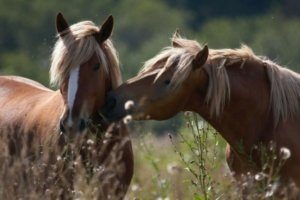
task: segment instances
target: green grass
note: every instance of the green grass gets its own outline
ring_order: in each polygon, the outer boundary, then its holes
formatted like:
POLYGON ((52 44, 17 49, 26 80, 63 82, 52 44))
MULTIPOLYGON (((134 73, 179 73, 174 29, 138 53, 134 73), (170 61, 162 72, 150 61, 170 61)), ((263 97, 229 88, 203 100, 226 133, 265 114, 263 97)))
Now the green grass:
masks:
POLYGON ((227 186, 224 183, 233 181, 225 161, 225 149, 226 143, 211 127, 204 123, 202 123, 205 133, 205 138, 202 137, 201 144, 194 141, 196 136, 199 140, 203 135, 193 132, 190 125, 183 127, 179 132, 177 136, 171 135, 165 135, 161 137, 156 137, 150 133, 133 139, 135 162, 135 173, 132 184, 127 196, 131 199, 135 198, 140 199, 188 199, 204 199, 211 198, 211 194, 205 196, 204 193, 210 193, 213 189, 219 185, 227 186))

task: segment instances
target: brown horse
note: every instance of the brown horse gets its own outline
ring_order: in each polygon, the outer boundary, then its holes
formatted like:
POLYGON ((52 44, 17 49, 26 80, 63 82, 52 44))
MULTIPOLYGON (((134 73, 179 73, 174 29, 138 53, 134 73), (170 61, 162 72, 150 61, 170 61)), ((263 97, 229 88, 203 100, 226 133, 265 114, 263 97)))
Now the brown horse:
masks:
POLYGON ((291 156, 280 172, 282 179, 291 179, 300 185, 300 101, 300 76, 296 73, 281 67, 268 59, 256 56, 248 46, 243 46, 239 49, 233 49, 209 50, 207 46, 201 47, 198 42, 182 38, 176 34, 172 40, 172 46, 166 48, 156 56, 145 63, 144 67, 137 76, 129 80, 108 95, 106 105, 102 110, 103 114, 110 120, 117 120, 128 114, 134 119, 139 120, 149 119, 162 120, 170 118, 180 111, 193 111, 199 114, 213 126, 225 139, 228 143, 227 152, 227 161, 231 170, 239 174, 249 172, 257 172, 260 164, 260 152, 256 151, 254 147, 261 144, 268 145, 270 141, 275 142, 278 148, 285 147, 290 150, 291 156), (252 161, 248 162, 251 157, 252 161))
MULTIPOLYGON (((109 38, 112 32, 113 26, 113 20, 112 16, 108 17, 101 27, 96 26, 92 21, 83 21, 70 26, 60 12, 56 19, 56 25, 58 33, 58 39, 55 45, 52 55, 52 62, 50 71, 51 79, 51 83, 58 86, 59 90, 53 91, 34 81, 25 78, 14 76, 0 76, 0 129, 3 131, 7 130, 15 132, 19 134, 34 134, 41 138, 41 140, 46 140, 54 135, 61 133, 67 138, 87 132, 89 124, 95 124, 100 126, 104 132, 109 124, 104 123, 97 111, 104 103, 106 94, 121 84, 121 77, 118 60, 115 48, 109 38)), ((124 172, 118 176, 122 190, 125 194, 130 183, 133 173, 133 160, 132 149, 130 139, 126 144, 121 147, 123 152, 122 155, 121 164, 125 166, 124 172)), ((118 126, 116 125, 113 132, 120 135, 123 139, 129 137, 127 129, 122 125, 118 126)), ((112 148, 108 147, 105 156, 108 157, 112 148)), ((115 140, 109 143, 112 146, 117 142, 115 140)), ((100 141, 98 145, 103 145, 100 141)))

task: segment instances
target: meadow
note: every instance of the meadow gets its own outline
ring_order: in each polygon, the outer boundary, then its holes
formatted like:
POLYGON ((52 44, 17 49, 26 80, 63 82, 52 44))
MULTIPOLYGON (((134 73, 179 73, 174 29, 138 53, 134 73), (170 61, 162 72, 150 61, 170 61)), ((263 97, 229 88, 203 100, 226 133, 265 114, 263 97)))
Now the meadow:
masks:
MULTIPOLYGON (((135 167, 134 176, 125 199, 158 200, 176 200, 241 199, 293 199, 294 185, 289 185, 279 189, 277 172, 288 158, 284 151, 281 157, 276 157, 272 153, 272 149, 266 150, 265 164, 260 173, 255 174, 247 173, 239 181, 235 180, 225 161, 225 151, 226 143, 212 127, 195 114, 189 112, 180 116, 185 118, 186 124, 175 134, 167 134, 158 137, 147 131, 138 123, 131 122, 130 126, 133 145, 135 167)), ((62 148, 58 148, 57 143, 40 143, 30 136, 21 136, 9 131, 1 132, 0 155, 0 199, 63 199, 67 198, 78 199, 101 199, 102 190, 109 181, 111 174, 122 169, 118 164, 118 151, 111 151, 112 158, 107 166, 97 162, 97 156, 101 155, 102 149, 97 148, 96 143, 99 138, 93 136, 79 136, 62 148), (91 153, 84 163, 80 151, 83 149, 91 153), (71 175, 73 182, 73 187, 68 180, 71 175)), ((111 190, 115 190, 113 186, 109 186, 111 190)), ((119 198, 112 195, 111 199, 119 198)))

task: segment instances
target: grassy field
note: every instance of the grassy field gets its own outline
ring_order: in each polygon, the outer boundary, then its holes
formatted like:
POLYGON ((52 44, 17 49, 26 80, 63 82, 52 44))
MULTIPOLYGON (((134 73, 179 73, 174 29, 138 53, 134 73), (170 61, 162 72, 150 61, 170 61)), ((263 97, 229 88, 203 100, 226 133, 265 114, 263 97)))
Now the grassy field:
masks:
POLYGON ((220 199, 247 199, 251 200, 262 199, 298 199, 297 192, 299 192, 293 183, 282 185, 280 183, 280 178, 278 173, 291 154, 287 148, 280 149, 280 156, 275 153, 276 146, 272 143, 268 146, 257 147, 261 152, 262 165, 259 172, 255 174, 248 173, 242 176, 239 180, 235 180, 226 163, 225 158, 225 153, 226 143, 222 138, 212 127, 202 120, 196 114, 188 113, 185 114, 186 122, 186 126, 179 130, 176 137, 171 135, 165 136, 158 138, 149 133, 139 138, 134 139, 135 164, 136 169, 134 178, 128 196, 129 199, 155 199, 164 200, 171 199, 188 200, 192 199, 197 200, 220 199))
POLYGON ((152 133, 147 133, 133 139, 135 159, 135 173, 130 190, 127 195, 128 199, 178 199, 182 200, 189 199, 226 199, 229 194, 223 194, 234 181, 231 176, 225 160, 225 149, 226 143, 208 124, 198 120, 198 126, 195 126, 195 122, 193 118, 187 119, 186 125, 180 129, 176 135, 167 134, 160 137, 155 137, 152 133))
MULTIPOLYGON (((196 173, 201 174, 201 166, 199 166, 199 159, 197 162, 197 156, 199 156, 199 151, 192 152, 189 146, 186 142, 192 143, 192 136, 189 131, 190 130, 185 128, 180 131, 187 141, 184 142, 179 136, 173 136, 165 135, 157 138, 150 133, 139 138, 134 138, 133 142, 134 146, 135 162, 135 173, 130 190, 128 194, 129 199, 183 199, 203 199, 203 195, 197 179, 191 172, 190 166, 196 173), (190 164, 189 167, 185 164, 190 164)), ((224 152, 224 141, 217 136, 210 134, 208 146, 209 146, 208 151, 209 157, 205 157, 205 173, 209 173, 206 178, 207 184, 214 185, 219 181, 223 182, 225 177, 228 182, 232 181, 229 175, 229 171, 225 163, 224 152)), ((211 188, 207 188, 209 191, 211 188)))
MULTIPOLYGON (((179 130, 177 134, 168 134, 158 137, 139 126, 132 129, 132 138, 135 161, 134 176, 125 199, 158 200, 174 200, 242 199, 242 194, 248 193, 244 199, 290 199, 287 194, 291 190, 284 190, 279 198, 274 196, 278 189, 278 178, 276 174, 271 174, 264 170, 257 174, 247 174, 238 182, 233 179, 225 161, 225 151, 226 143, 214 129, 195 115, 188 112, 186 116, 186 125, 179 130)), ((106 180, 107 170, 116 171, 120 170, 116 160, 104 167, 94 159, 101 154, 101 150, 97 149, 95 144, 97 139, 93 136, 88 138, 80 138, 61 150, 55 145, 38 146, 39 143, 29 136, 19 136, 8 131, 1 134, 0 151, 0 199, 55 199, 60 198, 87 199, 95 199, 101 197, 103 185, 106 180), (80 151, 82 147, 92 154, 86 162, 82 162, 80 151), (71 187, 67 177, 72 177, 73 187, 71 187)), ((266 162, 266 169, 277 169, 278 166, 274 166, 266 162)), ((271 157, 270 163, 274 163, 275 157, 271 157)), ((111 156, 116 158, 114 151, 111 156)))

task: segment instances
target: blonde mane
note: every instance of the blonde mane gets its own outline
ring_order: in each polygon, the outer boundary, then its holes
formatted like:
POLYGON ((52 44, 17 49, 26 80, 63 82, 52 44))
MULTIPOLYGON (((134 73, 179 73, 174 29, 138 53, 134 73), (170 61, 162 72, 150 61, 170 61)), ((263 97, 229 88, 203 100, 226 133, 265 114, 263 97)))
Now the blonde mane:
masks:
POLYGON ((73 25, 67 30, 63 33, 64 37, 59 37, 54 47, 51 58, 52 62, 50 70, 50 83, 55 86, 59 85, 68 77, 71 70, 72 69, 77 67, 89 60, 95 52, 106 71, 111 77, 112 83, 112 87, 115 88, 119 86, 122 81, 119 67, 119 63, 116 51, 111 41, 107 40, 100 45, 96 40, 93 35, 99 31, 99 27, 90 21, 83 21, 73 25))
MULTIPOLYGON (((288 69, 281 67, 275 63, 263 57, 256 56, 248 46, 243 45, 238 49, 222 49, 218 50, 210 49, 208 61, 204 66, 204 69, 207 73, 209 77, 209 81, 208 88, 205 99, 210 106, 210 114, 217 116, 223 111, 225 105, 230 99, 230 81, 225 67, 235 63, 241 63, 240 65, 241 69, 247 60, 255 60, 261 63, 262 66, 266 66, 267 76, 269 80, 271 89, 270 94, 270 109, 273 113, 274 123, 276 125, 281 121, 283 121, 290 117, 294 117, 300 113, 300 75, 288 69)), ((159 70, 155 81, 171 66, 175 66, 176 70, 171 80, 171 86, 174 88, 181 85, 188 77, 192 70, 192 62, 196 55, 202 48, 202 47, 197 41, 185 39, 177 35, 172 38, 172 42, 176 46, 170 46, 165 48, 157 55, 153 58, 147 61, 138 75, 141 76, 159 70), (165 65, 161 65, 162 61, 165 65)))

